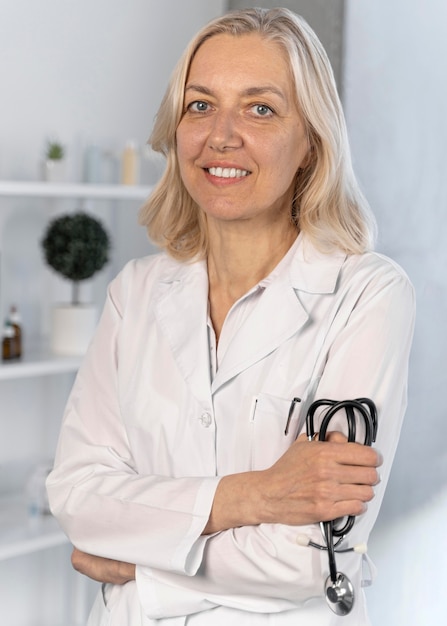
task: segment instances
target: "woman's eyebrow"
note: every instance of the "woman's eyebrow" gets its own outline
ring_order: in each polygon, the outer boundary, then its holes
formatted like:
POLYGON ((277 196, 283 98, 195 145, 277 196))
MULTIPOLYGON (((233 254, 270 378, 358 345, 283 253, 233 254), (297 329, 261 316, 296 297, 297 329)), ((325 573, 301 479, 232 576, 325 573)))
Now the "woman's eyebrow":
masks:
POLYGON ((243 95, 252 96, 259 96, 272 94, 277 96, 286 101, 286 98, 284 94, 280 89, 275 86, 271 85, 264 85, 266 86, 251 87, 243 91, 243 95))
POLYGON ((185 86, 185 93, 189 91, 195 91, 201 93, 205 95, 212 95, 212 91, 206 87, 200 85, 194 84, 189 84, 185 86))
MULTIPOLYGON (((267 85, 263 86, 250 87, 241 91, 241 96, 260 96, 272 94, 277 96, 286 102, 286 98, 284 94, 280 89, 275 86, 271 85, 267 85)), ((189 91, 194 91, 200 93, 204 95, 213 96, 213 91, 207 87, 197 84, 188 84, 185 88, 185 93, 189 91)))

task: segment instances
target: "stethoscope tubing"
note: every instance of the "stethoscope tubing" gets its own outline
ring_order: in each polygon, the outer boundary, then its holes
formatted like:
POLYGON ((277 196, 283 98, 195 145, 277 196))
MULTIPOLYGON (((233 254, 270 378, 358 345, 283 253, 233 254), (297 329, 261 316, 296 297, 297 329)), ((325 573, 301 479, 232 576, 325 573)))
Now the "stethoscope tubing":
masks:
MULTIPOLYGON (((368 398, 361 397, 354 400, 345 400, 339 401, 324 399, 314 401, 309 408, 306 418, 306 433, 309 440, 314 439, 317 433, 315 429, 315 414, 319 408, 325 408, 326 410, 321 420, 321 424, 318 433, 318 440, 326 441, 327 432, 330 422, 339 411, 344 409, 348 428, 348 442, 355 442, 357 433, 357 413, 363 418, 365 428, 364 445, 371 446, 376 439, 377 433, 377 411, 374 402, 368 398)), ((351 551, 353 548, 337 549, 338 545, 354 526, 356 516, 348 516, 344 524, 340 525, 343 520, 336 520, 321 522, 321 527, 325 546, 320 546, 313 542, 308 542, 311 546, 328 552, 329 577, 334 588, 339 584, 340 576, 344 579, 346 578, 337 571, 335 552, 351 551), (334 537, 339 537, 338 541, 334 542, 334 537)), ((352 607, 353 595, 350 602, 352 607)), ((335 610, 331 601, 330 606, 335 610)))
POLYGON ((331 420, 339 410, 345 409, 348 423, 348 442, 355 442, 356 438, 356 429, 355 410, 359 411, 365 422, 365 434, 364 445, 371 446, 375 440, 377 435, 377 411, 373 402, 368 398, 360 398, 353 400, 348 400, 338 401, 326 399, 322 399, 314 401, 309 408, 306 420, 306 434, 310 440, 316 433, 314 426, 314 417, 317 410, 321 407, 330 407, 323 417, 319 431, 319 439, 323 441, 326 439, 327 429, 331 420))

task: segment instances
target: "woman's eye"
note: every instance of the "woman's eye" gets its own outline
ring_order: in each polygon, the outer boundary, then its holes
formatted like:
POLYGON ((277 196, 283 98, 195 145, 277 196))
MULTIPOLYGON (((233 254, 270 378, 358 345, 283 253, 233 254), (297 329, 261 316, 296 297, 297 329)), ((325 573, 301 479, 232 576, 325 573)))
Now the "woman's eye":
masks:
POLYGON ((252 109, 256 115, 266 117, 273 115, 273 111, 269 106, 262 104, 257 104, 252 107, 252 109))
POLYGON ((194 101, 188 105, 187 109, 193 112, 206 112, 208 109, 208 105, 206 102, 202 101, 194 101))

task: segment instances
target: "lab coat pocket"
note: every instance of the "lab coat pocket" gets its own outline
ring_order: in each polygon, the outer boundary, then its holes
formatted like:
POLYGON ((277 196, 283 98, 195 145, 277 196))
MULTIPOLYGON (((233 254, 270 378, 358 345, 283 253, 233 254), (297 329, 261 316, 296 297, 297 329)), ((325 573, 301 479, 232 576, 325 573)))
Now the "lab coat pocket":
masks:
POLYGON ((107 605, 107 598, 111 585, 103 583, 96 597, 88 618, 87 626, 109 626, 110 624, 111 616, 110 611, 107 605))
POLYGON ((300 404, 298 397, 286 399, 268 394, 260 394, 255 398, 252 413, 252 437, 251 470, 258 470, 266 469, 275 463, 281 455, 285 453, 296 438, 299 426, 300 404))
POLYGON ((152 620, 147 620, 142 613, 141 606, 138 597, 135 581, 130 581, 122 585, 116 585, 107 583, 102 585, 90 614, 87 626, 120 626, 127 624, 134 626, 148 626, 152 624, 152 620))

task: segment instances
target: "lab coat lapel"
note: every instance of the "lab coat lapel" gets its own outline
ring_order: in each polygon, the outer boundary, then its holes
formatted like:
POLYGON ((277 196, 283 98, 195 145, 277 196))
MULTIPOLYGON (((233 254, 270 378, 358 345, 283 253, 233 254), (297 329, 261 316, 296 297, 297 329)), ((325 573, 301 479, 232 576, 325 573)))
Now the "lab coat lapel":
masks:
POLYGON ((292 286, 282 281, 268 286, 262 294, 254 309, 235 334, 221 362, 212 386, 213 393, 230 379, 260 360, 273 351, 301 328, 308 319, 308 315, 299 300, 292 286))
POLYGON ((157 321, 168 341, 174 358, 185 380, 196 398, 209 406, 211 398, 209 348, 207 323, 208 313, 208 282, 205 262, 198 262, 187 264, 178 263, 171 259, 167 259, 167 270, 161 278, 155 298, 154 308, 157 321))
POLYGON ((315 249, 307 239, 300 235, 290 266, 266 288, 255 308, 234 336, 221 363, 212 385, 213 393, 230 379, 260 360, 273 351, 280 345, 299 331, 310 318, 302 302, 307 298, 300 298, 300 292, 310 294, 331 294, 335 291, 339 274, 347 254, 340 251, 329 254, 324 254, 315 249))
POLYGON ((301 235, 289 268, 266 288, 253 311, 236 333, 228 348, 211 385, 208 333, 208 280, 205 262, 181 263, 167 258, 166 270, 160 278, 154 304, 157 321, 168 341, 179 368, 196 398, 203 403, 211 403, 211 394, 232 378, 269 354, 303 327, 309 316, 300 299, 300 291, 309 294, 329 294, 335 291, 339 272, 346 257, 345 253, 323 254, 318 251, 301 235))

